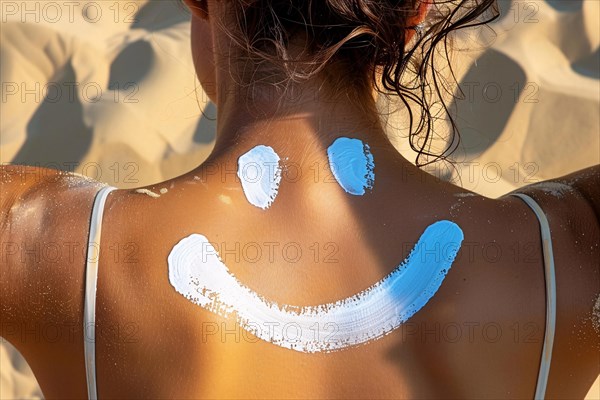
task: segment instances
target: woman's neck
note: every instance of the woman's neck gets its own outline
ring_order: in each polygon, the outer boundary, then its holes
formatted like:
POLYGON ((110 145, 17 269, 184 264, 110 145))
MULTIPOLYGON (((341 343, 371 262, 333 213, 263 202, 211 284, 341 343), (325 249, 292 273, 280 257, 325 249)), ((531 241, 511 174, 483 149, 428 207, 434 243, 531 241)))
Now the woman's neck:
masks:
POLYGON ((281 160, 283 178, 281 184, 296 194, 295 198, 305 200, 314 193, 335 198, 348 195, 333 181, 328 149, 340 137, 358 139, 368 146, 375 157, 376 182, 386 175, 391 179, 397 179, 400 174, 408 180, 421 180, 424 173, 400 155, 388 138, 377 109, 373 89, 360 82, 346 87, 336 87, 345 69, 331 66, 326 70, 301 83, 290 83, 285 90, 280 86, 256 83, 252 85, 241 85, 232 73, 217 67, 215 103, 217 107, 217 127, 215 147, 206 161, 189 174, 204 176, 221 177, 206 183, 231 190, 240 188, 235 171, 239 168, 238 159, 257 146, 269 146, 281 160))

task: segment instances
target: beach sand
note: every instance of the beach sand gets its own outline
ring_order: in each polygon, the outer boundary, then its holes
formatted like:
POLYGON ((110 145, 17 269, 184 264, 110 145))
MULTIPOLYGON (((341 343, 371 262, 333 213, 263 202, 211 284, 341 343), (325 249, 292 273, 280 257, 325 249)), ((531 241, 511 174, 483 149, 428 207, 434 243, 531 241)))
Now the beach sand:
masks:
MULTIPOLYGON (((38 11, 25 15, 18 2, 2 2, 0 56, 3 91, 0 145, 0 162, 15 162, 74 171, 121 188, 135 188, 175 177, 196 167, 210 153, 214 140, 216 109, 197 85, 189 47, 189 16, 172 0, 142 0, 114 2, 77 1, 72 13, 61 2, 37 1, 38 11), (62 7, 57 14, 55 4, 62 7)), ((600 1, 554 0, 517 1, 501 0, 502 17, 490 25, 497 34, 490 48, 455 53, 457 76, 465 97, 452 103, 461 118, 456 119, 462 136, 462 146, 455 155, 458 171, 440 168, 433 172, 458 183, 459 173, 464 188, 493 198, 527 184, 559 176, 600 162, 599 84, 600 1)), ((0 342, 0 399, 38 398, 42 395, 28 366, 11 345, 0 342)), ((478 47, 492 36, 482 31, 479 36, 461 35, 457 49, 478 47)), ((391 129, 393 141, 408 159, 415 159, 405 139, 391 129)), ((600 399, 598 379, 586 398, 600 399)), ((402 126, 401 117, 391 116, 390 126, 402 126)))

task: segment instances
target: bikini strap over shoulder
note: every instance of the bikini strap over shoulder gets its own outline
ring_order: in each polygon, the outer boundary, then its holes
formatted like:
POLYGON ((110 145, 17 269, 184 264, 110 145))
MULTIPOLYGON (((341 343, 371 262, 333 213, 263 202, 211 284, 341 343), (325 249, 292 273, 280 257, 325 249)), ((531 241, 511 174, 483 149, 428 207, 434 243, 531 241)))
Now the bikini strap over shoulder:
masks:
POLYGON ((100 252, 101 225, 106 199, 109 193, 118 188, 110 186, 103 186, 95 195, 90 222, 85 275, 85 293, 83 323, 84 341, 84 350, 88 399, 93 400, 97 400, 96 368, 95 357, 95 315, 98 269, 98 264, 100 252))
POLYGON ((546 293, 546 317, 545 334, 542 355, 534 400, 540 400, 544 399, 547 385, 551 361, 555 331, 556 319, 556 289, 555 272, 553 250, 550 230, 548 221, 541 207, 530 197, 521 193, 512 193, 511 195, 521 198, 533 211, 538 219, 540 227, 543 251, 546 293))

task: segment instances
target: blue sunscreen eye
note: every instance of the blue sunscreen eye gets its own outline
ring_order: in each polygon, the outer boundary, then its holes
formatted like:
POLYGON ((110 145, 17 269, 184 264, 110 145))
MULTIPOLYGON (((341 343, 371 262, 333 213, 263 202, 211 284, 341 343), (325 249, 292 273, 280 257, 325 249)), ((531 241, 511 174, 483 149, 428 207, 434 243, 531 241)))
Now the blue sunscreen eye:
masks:
POLYGON ((342 188, 348 193, 354 195, 364 195, 367 189, 371 190, 373 188, 375 176, 374 171, 374 159, 372 154, 368 145, 363 143, 360 139, 353 139, 345 137, 340 137, 333 142, 329 147, 327 151, 330 168, 335 178, 342 188))

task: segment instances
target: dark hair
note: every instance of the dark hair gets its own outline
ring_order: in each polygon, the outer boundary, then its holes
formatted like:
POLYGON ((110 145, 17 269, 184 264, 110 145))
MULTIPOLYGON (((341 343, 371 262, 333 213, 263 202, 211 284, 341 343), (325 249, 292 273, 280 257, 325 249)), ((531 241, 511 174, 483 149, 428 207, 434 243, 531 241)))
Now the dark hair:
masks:
MULTIPOLYGON (((386 91, 397 94, 408 111, 410 147, 417 152, 416 165, 423 166, 447 158, 458 146, 461 137, 444 98, 445 94, 453 95, 452 91, 438 74, 435 55, 441 53, 452 78, 456 82, 449 57, 451 41, 450 33, 463 28, 485 25, 499 16, 496 0, 228 0, 237 26, 219 26, 247 56, 242 62, 264 65, 283 71, 287 79, 297 82, 309 78, 333 63, 344 63, 360 78, 369 78, 380 94, 387 95, 386 91), (450 139, 445 149, 440 153, 431 152, 431 144, 434 136, 431 106, 439 102, 450 121, 450 139), (287 51, 290 40, 299 32, 306 32, 306 51, 301 57, 291 57, 287 51), (431 8, 423 27, 412 24, 422 3, 431 3, 431 8), (419 108, 420 118, 415 118, 410 102, 419 108), (407 36, 409 30, 416 31, 416 37, 409 42, 407 36), (378 69, 381 73, 380 81, 377 73, 378 69)), ((353 79, 354 84, 369 80, 353 79)))

